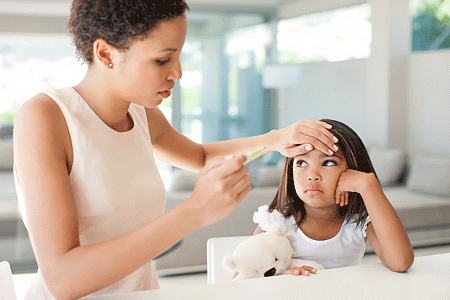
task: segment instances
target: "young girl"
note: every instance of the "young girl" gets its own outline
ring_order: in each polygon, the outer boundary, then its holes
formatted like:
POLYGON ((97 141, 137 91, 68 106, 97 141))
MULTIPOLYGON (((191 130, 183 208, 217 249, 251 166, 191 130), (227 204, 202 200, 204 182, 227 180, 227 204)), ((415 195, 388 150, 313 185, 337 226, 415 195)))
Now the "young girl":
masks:
MULTIPOLYGON (((338 146, 340 150, 331 155, 327 155, 317 150, 286 159, 284 171, 276 196, 269 206, 262 206, 254 214, 254 222, 258 224, 255 234, 266 231, 273 222, 281 222, 298 227, 296 232, 290 238, 294 251, 293 257, 320 262, 326 268, 334 268, 359 264, 364 254, 367 239, 381 260, 391 271, 404 272, 410 268, 414 259, 414 253, 403 225, 397 214, 384 194, 363 142, 353 130, 341 122, 330 120, 321 120, 333 126, 331 132, 339 139, 338 146)), ((287 270, 286 274, 299 274, 308 275, 318 271, 308 266, 287 270)))
POLYGON ((288 157, 307 152, 314 147, 327 153, 335 151, 334 137, 328 130, 331 126, 319 121, 302 121, 282 129, 247 138, 204 144, 195 143, 176 131, 165 118, 158 106, 165 99, 169 97, 176 81, 181 78, 180 55, 186 37, 187 23, 185 12, 188 7, 183 0, 123 1, 77 0, 73 3, 68 27, 80 58, 88 65, 86 75, 80 83, 73 87, 48 90, 33 97, 23 104, 15 120, 14 135, 14 169, 18 199, 39 269, 25 299, 76 299, 91 293, 100 294, 121 293, 159 288, 158 280, 152 259, 194 230, 221 220, 231 213, 251 190, 250 179, 244 163, 246 159, 242 154, 266 147, 257 157, 269 151, 278 151, 288 157), (193 192, 186 201, 170 211, 165 213, 165 190, 154 161, 154 154, 172 165, 200 173, 193 192), (224 159, 232 153, 234 158, 224 159))

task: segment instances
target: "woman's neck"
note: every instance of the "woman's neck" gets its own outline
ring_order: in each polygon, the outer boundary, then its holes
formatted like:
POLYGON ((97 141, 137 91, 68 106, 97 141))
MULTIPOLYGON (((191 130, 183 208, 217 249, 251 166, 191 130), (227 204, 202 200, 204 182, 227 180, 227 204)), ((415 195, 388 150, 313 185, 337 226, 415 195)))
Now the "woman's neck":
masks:
POLYGON ((98 74, 98 71, 93 67, 89 67, 83 80, 77 85, 73 87, 77 92, 97 115, 106 125, 115 130, 121 132, 130 130, 133 125, 128 113, 130 103, 120 99, 120 97, 114 93, 114 89, 112 89, 110 84, 108 84, 107 76, 103 76, 102 74, 98 74))

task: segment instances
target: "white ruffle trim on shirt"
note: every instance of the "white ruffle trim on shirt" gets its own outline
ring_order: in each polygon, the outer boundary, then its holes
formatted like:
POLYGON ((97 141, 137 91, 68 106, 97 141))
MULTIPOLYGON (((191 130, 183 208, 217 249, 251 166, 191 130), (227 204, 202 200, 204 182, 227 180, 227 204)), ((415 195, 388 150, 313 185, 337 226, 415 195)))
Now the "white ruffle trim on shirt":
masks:
POLYGON ((258 211, 254 212, 253 221, 260 226, 261 230, 268 231, 269 228, 273 223, 278 222, 282 223, 288 226, 295 224, 295 220, 294 220, 293 216, 286 218, 279 212, 277 210, 271 211, 273 212, 268 212, 268 207, 267 205, 263 205, 258 208, 258 211))

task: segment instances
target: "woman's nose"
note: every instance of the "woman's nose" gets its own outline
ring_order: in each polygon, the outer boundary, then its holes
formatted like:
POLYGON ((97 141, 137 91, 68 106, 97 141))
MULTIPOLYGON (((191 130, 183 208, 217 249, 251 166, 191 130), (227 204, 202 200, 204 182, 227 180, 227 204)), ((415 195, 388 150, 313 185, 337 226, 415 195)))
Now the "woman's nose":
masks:
POLYGON ((171 80, 175 81, 180 79, 182 77, 182 73, 181 64, 179 61, 175 63, 169 74, 168 79, 171 80))

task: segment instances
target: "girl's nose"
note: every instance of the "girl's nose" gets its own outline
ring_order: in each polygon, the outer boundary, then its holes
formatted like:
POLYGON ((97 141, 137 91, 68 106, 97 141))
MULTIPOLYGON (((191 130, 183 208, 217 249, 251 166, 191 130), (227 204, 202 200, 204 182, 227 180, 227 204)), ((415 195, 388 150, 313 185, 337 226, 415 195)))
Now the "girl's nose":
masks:
POLYGON ((316 172, 310 172, 307 177, 307 180, 310 181, 319 181, 321 180, 321 176, 316 172))

